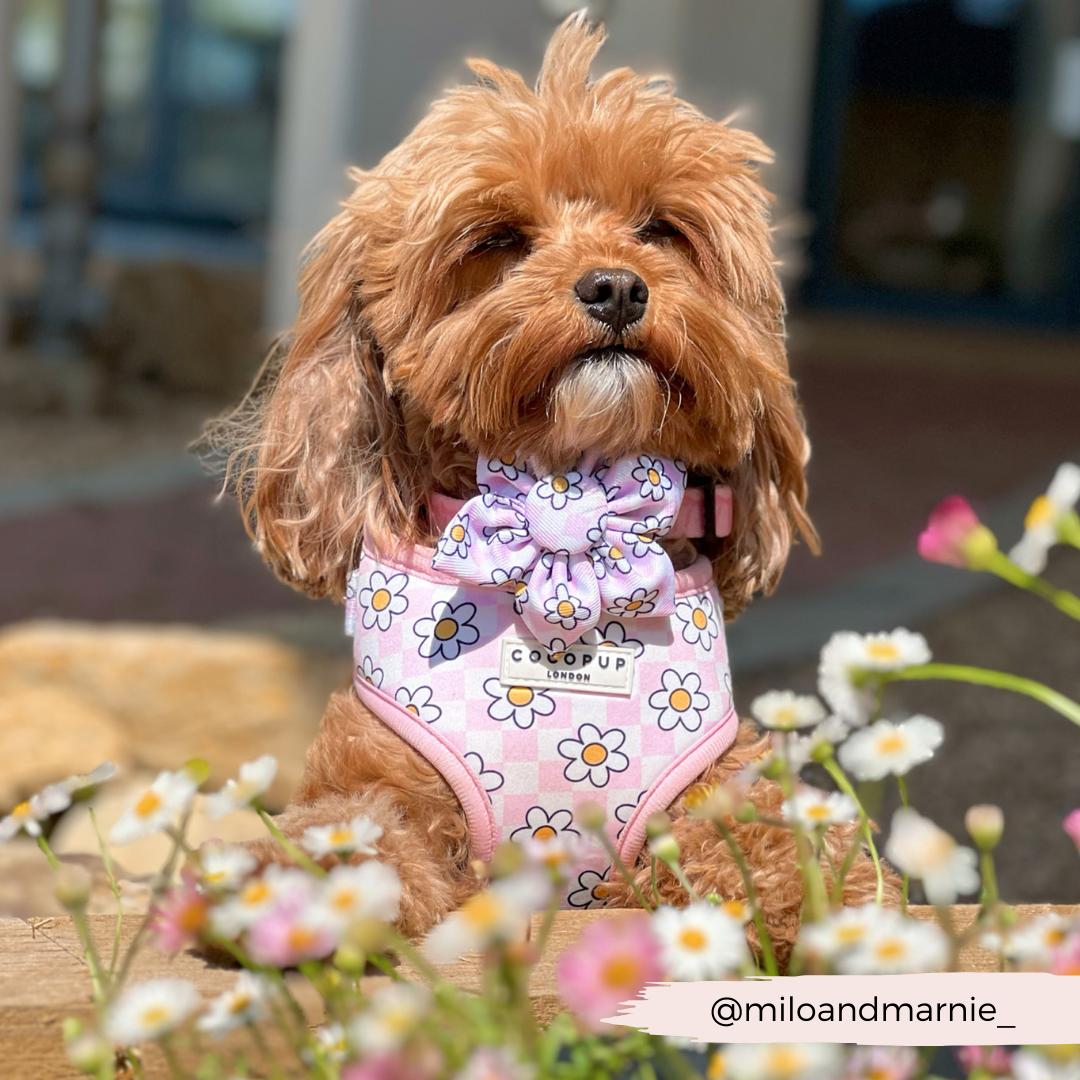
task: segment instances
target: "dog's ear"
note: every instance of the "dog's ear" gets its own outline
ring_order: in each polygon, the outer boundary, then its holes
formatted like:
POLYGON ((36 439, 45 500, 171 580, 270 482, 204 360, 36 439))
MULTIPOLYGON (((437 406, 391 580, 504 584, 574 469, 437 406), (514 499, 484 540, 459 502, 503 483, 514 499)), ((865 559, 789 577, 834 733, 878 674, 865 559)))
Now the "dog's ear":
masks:
POLYGON ((721 542, 713 560, 714 576, 723 601, 727 620, 740 613, 756 591, 772 592, 784 568, 792 544, 799 535, 816 554, 819 548, 817 534, 806 512, 807 487, 804 472, 810 449, 792 381, 785 370, 771 369, 755 404, 754 439, 750 452, 725 478, 733 491, 733 518, 731 534, 721 542))
POLYGON ((379 547, 413 539, 421 498, 412 490, 414 471, 408 455, 400 409, 385 385, 381 350, 364 317, 358 293, 363 273, 364 231, 352 203, 319 234, 305 252, 300 282, 301 310, 291 334, 271 354, 250 393, 233 412, 209 425, 199 449, 228 457, 227 483, 235 488, 247 529, 267 562, 282 579, 313 596, 331 595, 340 600, 363 533, 379 547))

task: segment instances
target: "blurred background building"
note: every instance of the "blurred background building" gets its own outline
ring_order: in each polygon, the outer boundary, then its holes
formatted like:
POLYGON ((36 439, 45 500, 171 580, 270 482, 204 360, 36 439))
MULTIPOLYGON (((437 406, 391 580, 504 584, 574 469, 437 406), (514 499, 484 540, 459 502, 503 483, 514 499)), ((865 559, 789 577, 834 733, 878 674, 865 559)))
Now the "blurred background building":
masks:
MULTIPOLYGON (((49 772, 25 767, 40 739, 77 747, 78 701, 94 705, 100 737, 136 771, 160 764, 130 733, 166 691, 151 669, 198 682, 202 654, 191 638, 140 653, 146 700, 128 706, 64 656, 97 654, 107 624, 133 624, 135 638, 169 622, 268 645, 258 664, 294 668, 295 710, 271 722, 236 685, 207 684, 206 701, 234 701, 255 732, 279 722, 295 732, 291 779, 327 688, 349 676, 339 612, 292 594, 259 565, 232 507, 213 504, 214 488, 183 450, 202 421, 242 393, 270 339, 293 318, 297 256, 347 190, 346 167, 372 165, 406 133, 442 88, 468 76, 463 57, 485 55, 534 77, 547 37, 574 0, 6 0, 0 7, 0 314, 0 749, 0 811, 49 772), (41 719, 64 710, 25 693, 29 685, 69 694, 70 725, 41 719), (169 667, 180 649, 193 667, 169 667)), ((821 559, 798 550, 777 596, 757 604, 731 631, 739 705, 765 686, 813 687, 815 652, 834 629, 924 629, 939 658, 1015 669, 1080 697, 1080 635, 1063 617, 969 575, 916 562, 912 545, 930 507, 952 491, 970 495, 1007 544, 1057 462, 1080 452, 1080 0, 601 0, 590 7, 611 33, 597 64, 674 74, 683 97, 758 131, 777 153, 766 179, 777 194, 777 244, 791 304, 791 350, 814 444, 811 509, 826 545, 821 559)), ((1057 822, 1080 801, 1080 732, 1034 705, 982 691, 933 686, 898 694, 894 707, 939 715, 949 732, 945 751, 912 781, 915 803, 956 833, 968 803, 996 799, 1007 809, 1003 891, 1014 900, 1077 900, 1080 867, 1057 822)), ((1056 581, 1080 585, 1080 568, 1066 554, 1050 565, 1056 581)), ((213 756, 212 724, 200 725, 189 750, 213 756)), ((162 738, 184 720, 158 709, 162 738)))

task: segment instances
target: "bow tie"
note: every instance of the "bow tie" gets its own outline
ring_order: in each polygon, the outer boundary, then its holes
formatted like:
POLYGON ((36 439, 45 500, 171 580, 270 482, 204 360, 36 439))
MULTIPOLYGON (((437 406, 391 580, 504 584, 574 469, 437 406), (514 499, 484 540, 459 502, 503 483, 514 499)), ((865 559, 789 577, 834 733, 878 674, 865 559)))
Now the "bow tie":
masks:
POLYGON ((564 649, 596 625, 602 614, 623 618, 659 617, 674 614, 674 567, 658 540, 671 532, 683 500, 687 473, 682 463, 642 454, 608 464, 589 455, 565 473, 535 476, 528 464, 508 458, 480 459, 477 470, 478 495, 464 504, 442 532, 432 564, 434 568, 469 584, 513 591, 515 609, 535 638, 550 650, 564 649))

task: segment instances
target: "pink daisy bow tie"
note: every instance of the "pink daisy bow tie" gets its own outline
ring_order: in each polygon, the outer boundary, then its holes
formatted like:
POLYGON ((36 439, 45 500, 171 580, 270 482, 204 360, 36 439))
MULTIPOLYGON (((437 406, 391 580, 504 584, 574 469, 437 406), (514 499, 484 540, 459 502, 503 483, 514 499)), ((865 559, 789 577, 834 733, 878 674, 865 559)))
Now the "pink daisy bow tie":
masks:
MULTIPOLYGON (((623 618, 668 616, 674 613, 674 567, 658 540, 667 535, 692 535, 684 529, 673 530, 684 496, 687 472, 681 463, 642 454, 610 464, 588 457, 563 474, 535 477, 526 464, 509 459, 479 460, 477 471, 479 494, 462 505, 443 530, 432 565, 436 569, 469 584, 513 590, 515 608, 535 638, 550 649, 563 649, 596 625, 602 614, 623 618)), ((699 494, 696 504, 700 515, 702 499, 699 494)))

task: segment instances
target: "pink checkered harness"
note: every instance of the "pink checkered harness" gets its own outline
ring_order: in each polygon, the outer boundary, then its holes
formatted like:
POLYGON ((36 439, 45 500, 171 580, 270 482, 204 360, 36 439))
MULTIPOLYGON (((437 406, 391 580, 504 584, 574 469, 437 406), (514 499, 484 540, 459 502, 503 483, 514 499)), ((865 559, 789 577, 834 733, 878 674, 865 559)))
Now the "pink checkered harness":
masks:
MULTIPOLYGON (((574 833, 573 812, 582 801, 598 802, 607 809, 610 834, 622 859, 631 866, 643 846, 647 817, 667 806, 733 743, 737 730, 720 599, 706 557, 671 575, 670 615, 621 611, 618 618, 602 612, 594 625, 571 642, 539 643, 522 618, 521 582, 473 584, 432 565, 435 550, 418 546, 387 554, 364 549, 346 592, 346 628, 354 636, 355 690, 365 705, 440 771, 460 801, 469 825, 473 856, 487 861, 499 841, 574 833)), ((602 899, 608 862, 599 845, 568 890, 568 905, 585 908, 602 899)), ((702 489, 690 489, 666 535, 702 535, 702 489)), ((723 536, 730 526, 730 492, 717 488, 715 532, 723 536)), ((449 527, 462 511, 461 504, 440 496, 430 508, 449 527)))

